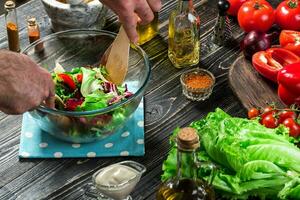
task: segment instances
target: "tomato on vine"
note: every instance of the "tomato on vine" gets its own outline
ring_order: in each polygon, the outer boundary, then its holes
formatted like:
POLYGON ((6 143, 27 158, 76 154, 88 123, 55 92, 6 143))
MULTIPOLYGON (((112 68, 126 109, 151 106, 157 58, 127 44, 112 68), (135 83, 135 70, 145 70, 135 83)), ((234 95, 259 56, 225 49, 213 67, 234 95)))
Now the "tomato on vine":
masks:
POLYGON ((293 137, 295 137, 295 138, 300 136, 300 125, 295 121, 296 120, 292 118, 288 118, 284 120, 282 124, 288 128, 289 128, 289 135, 293 137))
POLYGON ((264 116, 261 121, 261 122, 265 127, 270 128, 276 128, 278 125, 278 121, 273 114, 269 114, 265 116, 264 116))
POLYGON ((256 108, 251 108, 248 112, 248 118, 251 119, 258 117, 260 113, 258 109, 256 108))

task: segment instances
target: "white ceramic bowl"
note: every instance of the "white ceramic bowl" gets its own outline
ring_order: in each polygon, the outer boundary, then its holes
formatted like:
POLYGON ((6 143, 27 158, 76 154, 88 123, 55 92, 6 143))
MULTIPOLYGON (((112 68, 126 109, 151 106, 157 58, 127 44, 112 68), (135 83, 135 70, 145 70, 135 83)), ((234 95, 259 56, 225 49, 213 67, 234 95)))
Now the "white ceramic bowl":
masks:
POLYGON ((105 22, 105 17, 107 10, 99 0, 93 0, 88 3, 84 3, 80 0, 73 0, 71 4, 67 4, 54 0, 41 0, 48 15, 51 20, 52 27, 55 32, 60 31, 71 29, 76 29, 80 28, 89 29, 100 29, 104 26, 105 22))

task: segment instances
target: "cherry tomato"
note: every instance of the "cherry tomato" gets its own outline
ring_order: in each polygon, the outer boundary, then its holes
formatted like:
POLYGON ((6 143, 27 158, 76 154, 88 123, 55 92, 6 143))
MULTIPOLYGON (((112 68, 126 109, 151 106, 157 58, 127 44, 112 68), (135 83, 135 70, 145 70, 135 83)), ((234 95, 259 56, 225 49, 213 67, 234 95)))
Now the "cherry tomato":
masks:
POLYGON ((248 1, 243 4, 240 8, 238 12, 238 21, 240 26, 245 32, 249 32, 254 30, 256 31, 265 32, 269 30, 273 24, 275 20, 275 15, 274 11, 272 7, 267 1, 263 0, 257 0, 253 1, 248 1))
POLYGON ((295 138, 300 136, 300 125, 298 124, 297 123, 293 118, 288 118, 283 121, 283 125, 289 128, 289 135, 293 137, 295 137, 295 138))
POLYGON ((275 12, 276 23, 283 29, 290 30, 296 30, 294 31, 300 30, 300 1, 298 0, 285 0, 287 1, 282 1, 278 6, 275 12))
POLYGON ((274 116, 273 114, 270 114, 266 115, 264 118, 263 117, 261 122, 265 127, 270 128, 276 128, 278 125, 278 121, 274 116))
POLYGON ((279 124, 283 123, 284 120, 288 118, 296 119, 296 115, 297 116, 295 112, 290 110, 283 110, 285 111, 281 111, 279 114, 278 124, 279 122, 279 124))
POLYGON ((248 0, 228 0, 230 4, 230 7, 228 11, 227 12, 229 15, 233 16, 237 16, 239 8, 241 7, 243 3, 247 1, 248 0))
POLYGON ((255 118, 256 117, 260 115, 258 114, 260 114, 258 109, 254 108, 251 108, 248 112, 248 118, 251 119, 255 118))
POLYGON ((274 108, 272 106, 268 106, 264 108, 262 112, 261 118, 263 119, 265 117, 270 114, 274 115, 276 113, 276 109, 275 111, 274 108))

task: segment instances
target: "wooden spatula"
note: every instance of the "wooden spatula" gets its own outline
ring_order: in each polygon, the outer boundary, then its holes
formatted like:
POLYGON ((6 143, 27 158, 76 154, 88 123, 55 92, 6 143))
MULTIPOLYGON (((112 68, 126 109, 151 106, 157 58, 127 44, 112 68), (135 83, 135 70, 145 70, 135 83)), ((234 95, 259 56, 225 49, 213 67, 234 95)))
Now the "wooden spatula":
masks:
MULTIPOLYGON (((118 34, 108 50, 108 54, 106 63, 105 65, 108 72, 109 77, 110 81, 111 81, 117 85, 121 85, 123 82, 126 76, 128 70, 129 50, 130 45, 129 40, 125 31, 123 27, 121 26, 118 34)), ((103 55, 104 58, 107 55, 103 55)))

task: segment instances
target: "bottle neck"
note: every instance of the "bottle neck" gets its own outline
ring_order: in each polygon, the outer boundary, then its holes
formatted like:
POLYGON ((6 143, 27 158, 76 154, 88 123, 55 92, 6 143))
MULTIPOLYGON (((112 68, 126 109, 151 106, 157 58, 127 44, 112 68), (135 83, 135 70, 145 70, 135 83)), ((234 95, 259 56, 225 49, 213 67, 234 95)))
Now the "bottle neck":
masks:
POLYGON ((196 158, 196 154, 195 150, 193 151, 183 151, 178 149, 177 154, 177 179, 180 179, 191 178, 195 180, 197 179, 197 171, 196 158))
POLYGON ((179 0, 178 3, 178 9, 179 13, 188 12, 190 9, 191 8, 193 7, 193 1, 191 0, 179 0))

